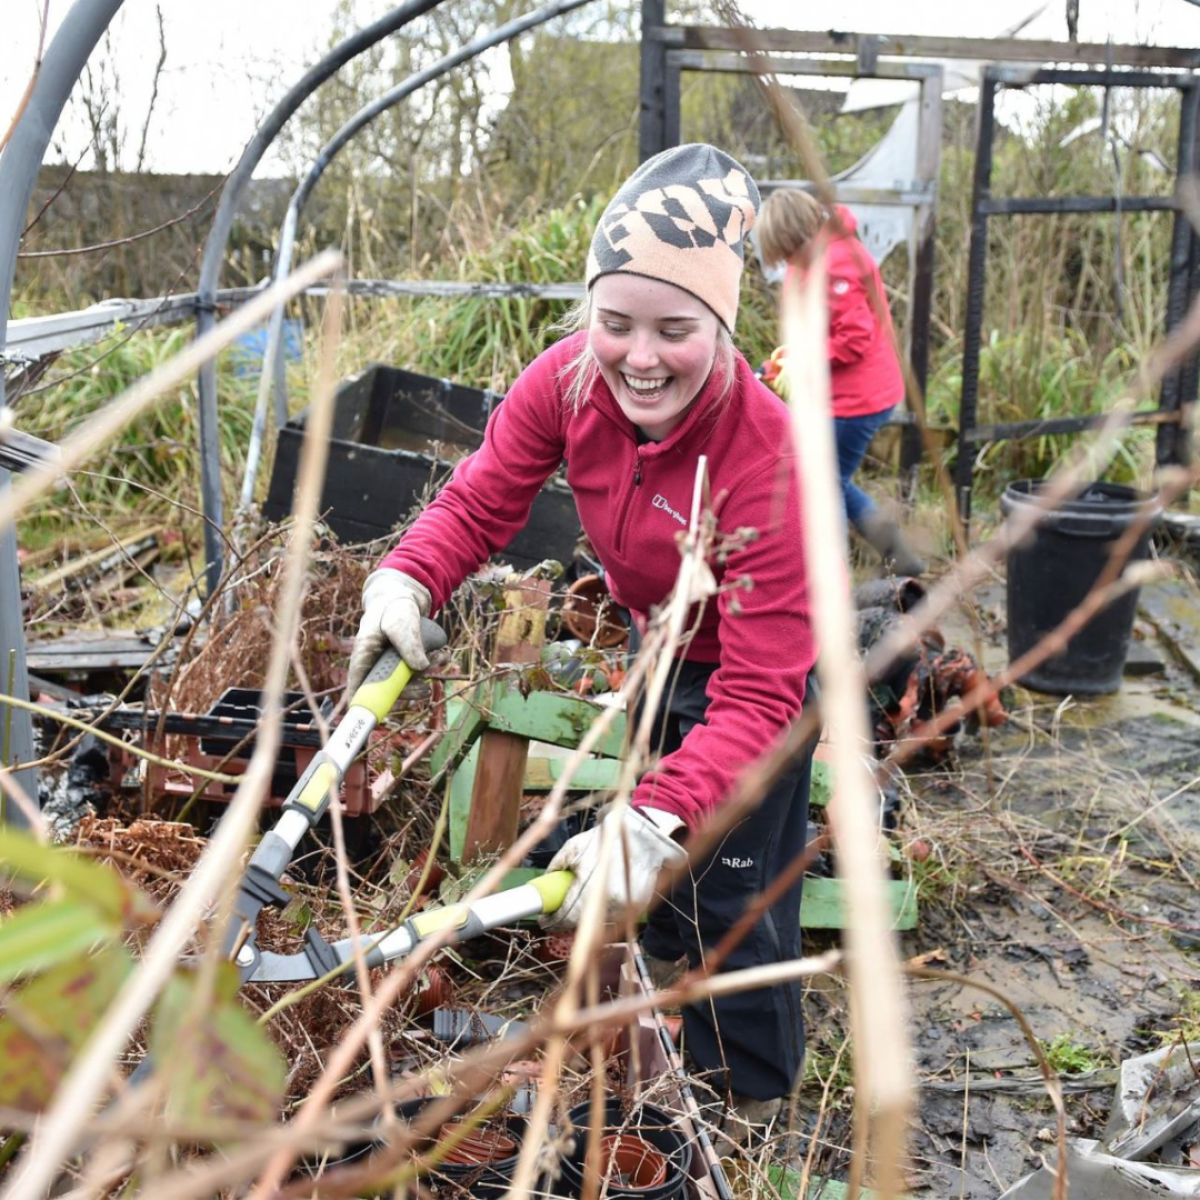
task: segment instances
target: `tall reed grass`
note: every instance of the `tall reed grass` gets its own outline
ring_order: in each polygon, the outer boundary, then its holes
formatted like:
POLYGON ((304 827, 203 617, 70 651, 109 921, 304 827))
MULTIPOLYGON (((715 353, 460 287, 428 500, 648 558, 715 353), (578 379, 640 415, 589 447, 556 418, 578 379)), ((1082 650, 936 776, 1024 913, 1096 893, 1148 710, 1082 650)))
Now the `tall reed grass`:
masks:
MULTIPOLYGON (((22 517, 21 544, 31 550, 68 532, 79 533, 96 524, 119 525, 128 520, 193 522, 200 507, 200 476, 195 381, 188 381, 130 426, 124 435, 71 476, 69 488, 41 501, 22 517)), ((178 354, 194 337, 190 325, 131 332, 122 329, 101 343, 68 351, 59 358, 47 379, 14 399, 18 428, 57 443, 133 383, 178 354)), ((228 355, 219 369, 221 476, 227 481, 232 502, 249 440, 255 393, 253 375, 239 375, 228 355)))

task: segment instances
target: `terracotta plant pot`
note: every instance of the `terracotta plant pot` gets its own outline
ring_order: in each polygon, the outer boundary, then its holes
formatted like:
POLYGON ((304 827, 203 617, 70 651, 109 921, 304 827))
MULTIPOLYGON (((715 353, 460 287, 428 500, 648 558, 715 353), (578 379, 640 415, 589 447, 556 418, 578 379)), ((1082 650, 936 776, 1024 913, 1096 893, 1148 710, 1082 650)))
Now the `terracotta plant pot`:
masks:
MULTIPOLYGON (((610 1173, 607 1187, 608 1195, 616 1200, 682 1200, 686 1194, 692 1160, 693 1144, 679 1128, 677 1116, 643 1101, 627 1107, 614 1095, 605 1100, 602 1112, 594 1115, 602 1124, 602 1145, 628 1138, 649 1145, 664 1162, 665 1171, 658 1183, 621 1182, 619 1161, 610 1173)), ((580 1198, 584 1193, 587 1141, 593 1115, 589 1100, 568 1111, 567 1128, 575 1133, 570 1146, 560 1159, 562 1190, 557 1194, 580 1198)), ((658 1169, 635 1157, 625 1162, 633 1180, 654 1178, 658 1169)), ((602 1178, 608 1167, 608 1160, 602 1155, 596 1166, 602 1178)))
MULTIPOLYGON (((441 1160, 445 1164, 470 1166, 487 1164, 512 1158, 518 1152, 518 1142, 498 1129, 484 1125, 472 1128, 441 1160)), ((456 1137, 463 1127, 457 1123, 447 1123, 441 1130, 439 1139, 444 1141, 456 1137)))
POLYGON ((599 575, 589 574, 579 578, 569 587, 562 607, 562 618, 570 632, 586 645, 606 649, 614 649, 628 645, 629 630, 620 619, 603 580, 599 575))
POLYGON ((604 1137, 601 1142, 602 1169, 612 1182, 629 1189, 645 1189, 659 1186, 665 1181, 667 1173, 667 1158, 652 1145, 639 1137, 629 1134, 617 1134, 604 1137))
POLYGON ((443 969, 431 966, 424 969, 420 974, 409 996, 412 1015, 417 1017, 424 1016, 452 1004, 455 993, 453 981, 443 969))
POLYGON ((570 958, 575 942, 575 931, 571 930, 564 933, 547 935, 539 938, 534 945, 534 952, 541 961, 548 964, 556 964, 566 962, 570 958))
POLYGON ((404 880, 403 886, 407 889, 409 895, 414 898, 435 895, 446 874, 445 869, 435 861, 430 868, 422 888, 421 883, 429 855, 428 847, 421 849, 414 859, 411 867, 404 880))
MULTIPOLYGON (((478 1126, 458 1119, 450 1120, 434 1133, 426 1135, 421 1144, 413 1147, 414 1156, 427 1157, 438 1147, 444 1151, 436 1166, 422 1173, 422 1182, 434 1197, 460 1199, 467 1196, 482 1200, 499 1200, 509 1191, 525 1130, 525 1121, 518 1116, 494 1114, 478 1126), (452 1148, 444 1150, 444 1142, 457 1136, 465 1125, 471 1130, 452 1148)), ((437 1101, 435 1097, 401 1102, 396 1111, 407 1123, 416 1121, 424 1107, 437 1101)))

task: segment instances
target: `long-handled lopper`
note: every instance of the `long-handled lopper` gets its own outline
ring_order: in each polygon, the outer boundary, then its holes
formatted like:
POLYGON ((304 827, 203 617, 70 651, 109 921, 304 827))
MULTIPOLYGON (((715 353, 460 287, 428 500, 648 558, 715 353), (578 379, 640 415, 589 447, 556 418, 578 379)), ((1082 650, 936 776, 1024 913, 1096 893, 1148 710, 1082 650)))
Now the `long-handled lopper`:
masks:
MULTIPOLYGON (((350 766, 366 745, 372 731, 387 716, 414 673, 394 650, 383 653, 351 698, 347 712, 284 801, 282 814, 272 830, 264 835, 246 867, 234 904, 234 919, 224 945, 224 956, 237 965, 240 983, 308 981, 352 969, 355 955, 354 938, 329 943, 310 927, 305 933, 305 950, 291 956, 261 950, 257 943, 257 918, 264 907, 285 906, 290 898, 278 883, 301 840, 320 820, 350 766)), ((369 968, 405 956, 422 940, 449 929, 448 943, 462 941, 514 921, 555 911, 560 907, 573 880, 572 872, 560 871, 542 875, 521 886, 488 896, 469 905, 461 903, 421 912, 391 931, 363 935, 357 940, 369 968)), ((434 621, 422 620, 422 637, 427 653, 445 645, 445 633, 434 621)), ((149 1057, 137 1067, 127 1082, 141 1083, 152 1069, 149 1057)))
MULTIPOLYGON (((394 650, 387 650, 351 697, 347 712, 286 798, 279 821, 262 837, 245 870, 234 905, 234 919, 224 947, 225 955, 236 964, 241 982, 279 982, 312 980, 352 966, 355 954, 354 938, 329 943, 313 928, 306 930, 304 951, 287 956, 260 950, 256 935, 257 918, 264 907, 286 905, 290 897, 278 883, 302 838, 318 823, 350 766, 366 745, 372 731, 387 716, 411 678, 413 672, 394 650)), ((517 920, 558 909, 573 878, 569 872, 555 872, 467 905, 457 904, 417 914, 395 930, 361 936, 357 941, 370 968, 409 954, 420 940, 453 928, 452 942, 463 940, 517 920)), ((445 634, 435 622, 422 621, 424 649, 429 653, 445 645, 445 634)))

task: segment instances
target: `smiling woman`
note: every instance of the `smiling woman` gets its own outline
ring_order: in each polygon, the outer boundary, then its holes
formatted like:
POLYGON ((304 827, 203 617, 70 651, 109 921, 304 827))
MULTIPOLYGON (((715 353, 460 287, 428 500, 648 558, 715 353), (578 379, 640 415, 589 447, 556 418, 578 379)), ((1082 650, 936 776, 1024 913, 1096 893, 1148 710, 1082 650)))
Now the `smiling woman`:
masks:
MULTIPOLYGON (((688 839, 728 797, 735 780, 799 718, 814 657, 799 522, 799 485, 787 410, 733 348, 745 240, 758 212, 758 189, 742 165, 711 145, 692 144, 666 151, 641 165, 604 210, 590 248, 581 326, 529 365, 491 415, 482 448, 458 464, 454 477, 367 581, 362 622, 352 657, 352 686, 389 643, 405 656, 421 617, 442 606, 465 577, 523 526, 538 489, 564 459, 581 522, 603 567, 611 597, 632 612, 634 645, 674 589, 680 563, 678 541, 702 458, 706 463, 721 551, 710 556, 715 595, 694 609, 650 740, 660 757, 641 775, 630 802, 566 842, 550 866, 573 871, 576 879, 551 924, 575 925, 593 893, 611 910, 651 903, 662 868, 684 865, 688 839), (604 826, 616 826, 628 861, 600 854, 604 826)), ((658 960, 687 959, 692 968, 804 848, 810 762, 806 756, 790 767, 712 854, 661 896, 643 935, 646 953, 658 960)), ((728 1089, 732 1129, 764 1124, 779 1112, 802 1064, 803 1036, 798 988, 793 984, 750 991, 684 1010, 688 1049, 714 1086, 728 1089)), ((789 886, 722 965, 731 970, 799 958, 800 883, 789 886)))

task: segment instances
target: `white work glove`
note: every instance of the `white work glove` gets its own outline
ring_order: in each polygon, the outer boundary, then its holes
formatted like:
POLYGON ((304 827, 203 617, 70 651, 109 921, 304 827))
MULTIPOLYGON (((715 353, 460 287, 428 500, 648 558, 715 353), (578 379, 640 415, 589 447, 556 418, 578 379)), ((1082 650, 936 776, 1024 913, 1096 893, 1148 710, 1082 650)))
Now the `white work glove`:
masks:
POLYGON ((382 653, 391 645, 413 670, 422 670, 429 665, 422 638, 421 617, 430 615, 431 599, 429 591, 416 580, 397 570, 382 568, 373 572, 366 581, 362 594, 363 613, 350 656, 347 691, 352 696, 382 653))
POLYGON ((643 910, 653 897, 655 881, 663 867, 682 865, 688 853, 670 834, 684 827, 684 822, 673 814, 658 809, 625 807, 608 813, 600 823, 568 840, 551 861, 547 870, 570 870, 576 875, 561 907, 539 919, 542 927, 549 930, 573 929, 580 920, 591 888, 603 889, 608 915, 632 904, 643 910), (610 828, 613 841, 604 871, 599 869, 604 828, 610 828))

